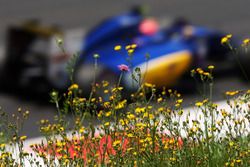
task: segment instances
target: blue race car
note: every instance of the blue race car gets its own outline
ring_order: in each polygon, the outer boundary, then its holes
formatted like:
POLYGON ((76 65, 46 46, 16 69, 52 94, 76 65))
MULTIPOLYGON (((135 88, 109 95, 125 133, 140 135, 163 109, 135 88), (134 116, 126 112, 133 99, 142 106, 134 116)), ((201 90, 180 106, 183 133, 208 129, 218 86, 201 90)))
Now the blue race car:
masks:
MULTIPOLYGON (((76 67, 75 80, 83 89, 88 90, 95 75, 98 81, 107 80, 113 84, 116 83, 121 72, 117 66, 121 64, 129 65, 130 72, 126 72, 121 84, 129 89, 135 89, 134 78, 131 74, 139 66, 141 75, 145 82, 154 84, 158 87, 165 86, 170 87, 174 87, 178 86, 183 87, 187 86, 189 88, 193 86, 190 75, 190 70, 197 67, 204 68, 211 64, 216 66, 216 72, 218 76, 226 71, 235 71, 236 64, 230 50, 221 45, 221 40, 226 34, 222 32, 208 28, 194 25, 181 18, 177 19, 169 26, 161 27, 155 19, 144 17, 137 9, 124 14, 109 18, 98 25, 87 34, 82 47, 82 52, 76 67), (94 70, 94 60, 93 55, 99 54, 98 63, 98 68, 94 70), (114 49, 116 45, 118 49, 114 49)), ((236 39, 230 40, 235 46, 239 46, 236 39)))
MULTIPOLYGON (((135 8, 128 12, 108 18, 99 24, 83 37, 81 33, 65 39, 66 49, 67 53, 62 53, 55 41, 55 36, 61 36, 63 33, 55 27, 43 27, 36 21, 29 22, 20 27, 14 26, 9 28, 7 36, 7 48, 5 61, 1 67, 2 81, 5 81, 5 85, 14 88, 28 89, 31 92, 47 92, 54 88, 62 91, 66 90, 70 83, 66 68, 66 64, 72 54, 80 49, 80 56, 76 63, 75 70, 74 79, 84 91, 90 90, 90 86, 93 81, 95 76, 96 81, 108 80, 112 85, 117 84, 118 78, 121 72, 117 66, 123 64, 129 66, 130 71, 125 73, 121 84, 129 90, 136 89, 135 82, 138 78, 133 78, 131 74, 139 66, 143 81, 154 84, 158 87, 164 86, 169 87, 193 87, 193 80, 190 76, 190 70, 197 67, 203 68, 211 64, 216 66, 216 77, 221 73, 223 77, 225 71, 238 72, 234 58, 229 49, 221 45, 221 38, 226 35, 225 33, 205 27, 194 25, 181 18, 175 20, 167 26, 161 26, 162 22, 150 17, 145 17, 140 8, 135 8), (96 70, 94 64, 96 60, 92 57, 97 54, 100 56, 97 60, 98 67, 96 70)), ((231 41, 235 46, 239 46, 237 39, 232 38, 231 41)), ((249 61, 242 56, 243 62, 246 67, 249 61)), ((249 68, 246 73, 250 73, 249 68)))

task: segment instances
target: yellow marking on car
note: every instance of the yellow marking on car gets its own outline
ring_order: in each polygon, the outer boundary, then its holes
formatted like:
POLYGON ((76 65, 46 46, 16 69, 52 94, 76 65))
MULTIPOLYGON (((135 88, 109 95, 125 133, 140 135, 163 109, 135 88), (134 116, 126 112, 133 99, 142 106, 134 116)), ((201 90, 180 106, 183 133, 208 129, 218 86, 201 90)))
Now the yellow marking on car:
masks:
POLYGON ((157 86, 171 86, 175 85, 178 80, 189 68, 192 60, 192 56, 190 52, 188 51, 182 51, 174 53, 165 55, 164 55, 158 58, 153 59, 148 62, 147 69, 146 68, 146 63, 144 63, 138 66, 141 68, 142 75, 145 79, 144 78, 144 82, 155 84, 157 86))

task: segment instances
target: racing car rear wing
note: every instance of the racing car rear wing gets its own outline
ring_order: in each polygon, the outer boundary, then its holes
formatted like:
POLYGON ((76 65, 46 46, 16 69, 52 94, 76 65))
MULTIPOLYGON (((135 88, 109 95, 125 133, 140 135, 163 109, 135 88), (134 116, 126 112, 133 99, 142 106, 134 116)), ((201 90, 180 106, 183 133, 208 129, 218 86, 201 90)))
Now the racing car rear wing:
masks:
POLYGON ((53 26, 48 27, 42 26, 35 20, 33 20, 25 23, 19 26, 10 26, 7 31, 7 36, 6 59, 6 63, 9 65, 16 64, 16 62, 20 62, 24 54, 28 52, 32 44, 33 43, 37 40, 41 39, 48 40, 53 36, 57 35, 61 37, 62 33, 57 27, 53 26))
POLYGON ((62 31, 56 26, 43 26, 36 20, 30 20, 32 21, 28 21, 23 24, 20 28, 31 33, 33 33, 40 36, 41 37, 50 37, 54 35, 62 35, 62 31))

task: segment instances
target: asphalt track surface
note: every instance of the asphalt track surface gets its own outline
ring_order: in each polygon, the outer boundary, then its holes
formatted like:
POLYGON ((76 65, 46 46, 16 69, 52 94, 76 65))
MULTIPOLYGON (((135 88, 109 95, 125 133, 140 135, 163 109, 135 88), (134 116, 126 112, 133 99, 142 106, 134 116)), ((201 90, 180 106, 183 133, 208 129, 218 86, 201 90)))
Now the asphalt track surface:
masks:
MULTIPOLYGON (((250 1, 246 0, 162 0, 121 0, 117 1, 113 0, 107 0, 103 1, 97 0, 91 0, 87 1, 83 0, 52 0, 35 1, 31 0, 22 1, 16 0, 0 0, 0 48, 4 49, 5 41, 5 33, 8 26, 12 24, 18 24, 28 19, 32 19, 36 18, 49 25, 54 24, 58 25, 64 30, 66 30, 83 28, 87 30, 106 17, 111 16, 126 10, 132 6, 138 4, 146 4, 150 9, 150 15, 158 17, 165 17, 174 18, 180 16, 184 17, 194 23, 218 29, 238 36, 245 37, 250 36, 250 10, 249 12, 250 1)), ((19 96, 15 96, 0 92, 0 104, 4 110, 11 114, 17 111, 18 106, 31 111, 30 119, 25 125, 23 131, 29 137, 33 137, 39 135, 37 129, 36 122, 42 118, 52 119, 53 115, 56 113, 54 107, 49 106, 36 103, 25 100, 19 96)), ((221 79, 215 80, 214 95, 214 100, 221 100, 223 92, 227 90, 244 89, 250 88, 249 86, 228 73, 224 73, 229 77, 226 79, 221 79)), ((186 104, 189 104, 200 97, 194 94, 193 93, 192 95, 186 95, 186 104)), ((5 55, 0 55, 1 58, 5 55)))

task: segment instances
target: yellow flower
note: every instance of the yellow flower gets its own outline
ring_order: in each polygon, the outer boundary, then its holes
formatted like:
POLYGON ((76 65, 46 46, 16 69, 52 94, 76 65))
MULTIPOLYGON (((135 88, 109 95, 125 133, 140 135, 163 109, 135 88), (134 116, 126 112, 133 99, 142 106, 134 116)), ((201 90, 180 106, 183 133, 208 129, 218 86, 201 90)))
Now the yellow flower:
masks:
POLYGON ((184 102, 183 101, 183 99, 179 99, 175 102, 180 103, 184 102))
POLYGON ((140 143, 144 143, 144 140, 142 139, 139 140, 140 143))
POLYGON ((72 84, 69 88, 68 90, 74 90, 79 88, 80 87, 76 84, 72 84))
POLYGON ((91 98, 91 102, 95 102, 96 100, 96 98, 91 98))
POLYGON ((160 109, 159 107, 157 111, 159 112, 163 112, 164 111, 164 107, 160 107, 160 109))
POLYGON ((191 129, 193 133, 194 131, 194 133, 198 131, 198 128, 195 126, 194 125, 191 129))
POLYGON ((220 126, 222 125, 222 123, 219 119, 218 121, 215 122, 220 126))
POLYGON ((221 44, 224 44, 228 42, 230 40, 226 37, 223 37, 221 40, 221 44))
POLYGON ((126 136, 130 138, 134 136, 133 135, 132 133, 128 133, 130 134, 126 134, 128 135, 126 136))
POLYGON ((213 65, 209 65, 208 68, 209 70, 213 70, 214 68, 214 66, 213 65))
POLYGON ((45 120, 43 118, 41 121, 40 119, 40 124, 45 124, 45 120))
POLYGON ((213 108, 217 108, 219 106, 217 104, 213 103, 212 106, 213 108))
POLYGON ((105 126, 109 126, 110 124, 110 122, 107 122, 103 125, 105 126))
POLYGON ((168 160, 172 161, 176 161, 176 158, 172 157, 168 160))
POLYGON ((85 130, 84 126, 83 128, 82 126, 79 130, 79 133, 83 133, 85 130))
POLYGON ((239 91, 227 91, 225 94, 228 96, 233 96, 239 93, 239 91))
POLYGON ((154 107, 150 105, 147 107, 149 110, 153 108, 154 107))
POLYGON ((149 114, 149 119, 153 119, 154 117, 154 115, 153 114, 149 114))
POLYGON ((196 101, 195 106, 200 107, 204 104, 201 102, 197 102, 196 101))
POLYGON ((110 100, 114 100, 114 96, 110 96, 109 99, 110 100))
POLYGON ((70 90, 68 93, 69 96, 72 95, 72 91, 70 90))
POLYGON ((222 109, 221 111, 221 115, 224 117, 228 116, 228 114, 225 109, 222 109))
POLYGON ((250 94, 250 89, 248 89, 246 93, 249 94, 250 94))
POLYGON ((123 90, 123 87, 115 87, 117 88, 113 88, 112 91, 113 92, 115 92, 123 90))
POLYGON ((142 123, 136 123, 136 125, 134 126, 139 127, 146 127, 146 124, 142 123))
POLYGON ((63 132, 61 131, 64 131, 64 127, 60 127, 59 130, 59 131, 63 132))
POLYGON ((68 165, 70 162, 70 160, 68 159, 66 159, 63 161, 63 165, 68 166, 68 165))
POLYGON ((128 54, 132 54, 134 51, 134 49, 130 49, 126 52, 128 52, 128 54))
POLYGON ((225 44, 229 43, 230 39, 232 36, 230 33, 229 35, 227 35, 221 39, 221 44, 225 44))
POLYGON ((62 148, 58 148, 60 149, 56 149, 57 154, 58 153, 61 153, 63 151, 62 148))
POLYGON ((134 149, 134 148, 131 147, 126 150, 129 151, 130 151, 134 149))
POLYGON ((153 88, 154 86, 155 85, 148 83, 143 84, 147 87, 153 88))
POLYGON ((131 45, 128 45, 124 48, 127 50, 131 49, 131 45))
POLYGON ((236 160, 237 163, 241 163, 243 161, 239 159, 236 160))
POLYGON ((244 45, 248 45, 250 43, 250 39, 248 38, 246 39, 244 39, 243 42, 244 45))
POLYGON ((125 125, 125 121, 122 119, 120 119, 119 122, 123 127, 125 125))
POLYGON ((204 104, 208 102, 208 99, 204 99, 202 103, 204 104))
POLYGON ((157 99, 158 104, 159 103, 162 102, 163 98, 161 98, 161 97, 157 99))
POLYGON ((204 72, 203 75, 205 76, 209 76, 211 74, 208 72, 204 72))
POLYGON ((205 72, 201 69, 197 71, 199 74, 203 74, 205 72))
POLYGON ((117 51, 121 50, 121 45, 116 45, 114 48, 115 51, 117 51))
POLYGON ((201 68, 197 68, 196 71, 198 72, 203 70, 201 68))
POLYGON ((178 107, 176 108, 180 107, 180 105, 178 102, 176 105, 175 103, 175 107, 178 107))
POLYGON ((191 72, 191 76, 194 76, 196 74, 196 70, 192 69, 191 72))
POLYGON ((131 47, 133 49, 135 49, 137 46, 137 44, 132 44, 131 47))
POLYGON ((86 101, 86 98, 79 98, 79 101, 82 102, 86 101))
POLYGON ((120 102, 119 102, 117 106, 115 106, 115 109, 118 109, 116 110, 124 108, 126 104, 127 100, 126 99, 124 100, 120 102))
POLYGON ((168 143, 167 142, 164 146, 164 148, 166 151, 169 147, 168 143))
POLYGON ((143 115, 143 118, 145 118, 149 117, 149 113, 147 112, 146 111, 143 115))
POLYGON ((117 140, 113 142, 113 147, 115 147, 121 143, 121 141, 119 140, 117 140))
POLYGON ((109 82, 107 81, 102 81, 103 86, 102 84, 103 87, 107 87, 109 84, 109 82))
POLYGON ((135 110, 135 113, 140 114, 140 113, 144 113, 145 111, 145 107, 139 108, 141 107, 137 107, 135 110))
POLYGON ((110 110, 109 112, 107 112, 106 111, 105 116, 108 117, 112 114, 110 110))
POLYGON ((103 112, 101 111, 100 111, 97 116, 100 118, 101 117, 102 117, 103 112))
POLYGON ((178 116, 179 114, 180 116, 183 114, 183 110, 179 110, 178 112, 178 116))
POLYGON ((110 102, 104 102, 104 107, 106 108, 110 107, 110 102))
POLYGON ((135 115, 132 114, 128 114, 127 117, 129 119, 135 119, 135 115))
POLYGON ((27 136, 21 136, 20 139, 22 141, 26 140, 27 138, 27 136))
POLYGON ((225 36, 228 38, 232 38, 232 34, 229 34, 225 36))

